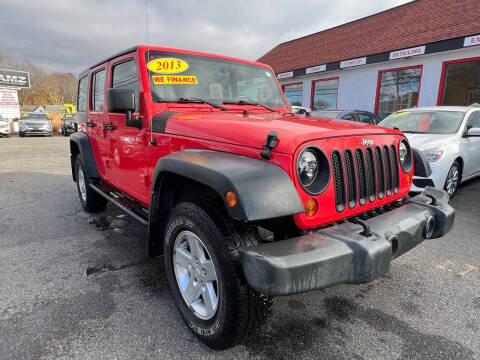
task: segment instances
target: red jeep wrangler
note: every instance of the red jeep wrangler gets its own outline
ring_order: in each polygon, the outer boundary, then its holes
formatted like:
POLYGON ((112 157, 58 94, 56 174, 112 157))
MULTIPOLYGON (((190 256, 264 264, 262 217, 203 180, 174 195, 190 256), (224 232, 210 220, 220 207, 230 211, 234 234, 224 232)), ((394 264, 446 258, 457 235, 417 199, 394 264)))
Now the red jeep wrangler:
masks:
POLYGON ((197 52, 149 46, 138 46, 114 55, 84 71, 79 77, 78 94, 79 131, 70 137, 72 171, 82 206, 88 212, 103 211, 109 201, 149 228, 149 249, 152 256, 164 255, 166 274, 172 295, 186 323, 199 338, 212 348, 223 349, 241 342, 266 319, 271 309, 273 296, 301 293, 343 283, 367 283, 387 273, 392 260, 408 251, 426 239, 440 237, 450 230, 455 219, 445 192, 431 188, 414 198, 408 197, 413 175, 426 176, 431 170, 420 152, 410 148, 408 141, 400 131, 337 119, 325 119, 292 114, 271 68, 259 63, 197 52))

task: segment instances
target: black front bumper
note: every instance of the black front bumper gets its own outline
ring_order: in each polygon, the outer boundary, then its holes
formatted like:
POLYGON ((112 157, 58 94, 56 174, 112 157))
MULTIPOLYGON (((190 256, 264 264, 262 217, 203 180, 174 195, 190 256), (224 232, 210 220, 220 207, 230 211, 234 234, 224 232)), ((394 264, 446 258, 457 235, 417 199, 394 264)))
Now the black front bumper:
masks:
POLYGON ((247 281, 251 287, 262 293, 272 295, 287 295, 319 289, 342 283, 364 283, 372 281, 388 272, 393 259, 407 252, 428 238, 438 238, 444 235, 453 227, 455 210, 448 204, 449 196, 442 190, 427 188, 422 194, 400 204, 384 213, 363 221, 363 226, 356 223, 346 222, 302 236, 240 249, 240 259, 247 281))

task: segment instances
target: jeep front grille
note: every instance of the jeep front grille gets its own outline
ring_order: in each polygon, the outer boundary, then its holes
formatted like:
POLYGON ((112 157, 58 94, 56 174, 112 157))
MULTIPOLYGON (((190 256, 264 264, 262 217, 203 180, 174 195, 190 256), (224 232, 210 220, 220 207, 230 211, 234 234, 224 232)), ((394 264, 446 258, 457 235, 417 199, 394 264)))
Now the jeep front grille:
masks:
POLYGON ((353 152, 349 149, 344 150, 343 155, 337 150, 332 151, 331 156, 333 176, 335 191, 335 204, 338 212, 342 212, 347 206, 352 209, 359 205, 365 205, 368 201, 373 202, 377 199, 381 200, 386 196, 388 197, 399 192, 399 168, 396 147, 384 145, 384 146, 367 147, 366 149, 357 149, 353 152))

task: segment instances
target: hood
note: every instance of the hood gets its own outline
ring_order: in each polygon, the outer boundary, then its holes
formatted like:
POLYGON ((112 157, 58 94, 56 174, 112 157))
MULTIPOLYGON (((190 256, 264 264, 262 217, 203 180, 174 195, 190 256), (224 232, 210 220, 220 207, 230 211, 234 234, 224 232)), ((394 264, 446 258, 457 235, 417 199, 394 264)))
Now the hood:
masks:
POLYGON ((316 139, 358 135, 391 134, 401 134, 399 131, 340 119, 330 119, 311 116, 307 117, 280 113, 252 113, 248 115, 219 111, 206 113, 178 113, 169 118, 165 130, 169 134, 179 135, 244 146, 259 149, 263 149, 266 138, 270 131, 276 131, 278 136, 278 144, 273 151, 293 154, 298 147, 305 142, 316 139))
POLYGON ((440 147, 450 143, 456 139, 456 134, 424 134, 406 133, 405 135, 409 142, 412 147, 422 151, 435 148, 440 147))

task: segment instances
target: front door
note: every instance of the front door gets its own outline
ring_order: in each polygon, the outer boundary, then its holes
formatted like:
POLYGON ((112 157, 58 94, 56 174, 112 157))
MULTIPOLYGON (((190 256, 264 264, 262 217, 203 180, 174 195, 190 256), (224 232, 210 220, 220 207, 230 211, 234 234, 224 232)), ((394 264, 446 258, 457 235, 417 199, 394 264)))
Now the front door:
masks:
MULTIPOLYGON (((109 146, 108 149, 108 155, 110 171, 110 183, 123 192, 146 204, 148 201, 148 184, 146 181, 147 152, 144 129, 138 129, 130 126, 126 126, 126 118, 124 114, 108 113, 108 124, 107 129, 109 146)), ((116 60, 112 63, 110 68, 109 87, 114 88, 128 88, 133 90, 135 94, 135 101, 136 109, 133 116, 139 116, 139 101, 138 74, 135 56, 130 54, 116 60)))
POLYGON ((466 136, 467 130, 472 127, 480 128, 480 111, 474 111, 469 117, 467 121, 465 131, 465 135, 462 139, 461 148, 460 150, 464 157, 464 162, 463 177, 465 178, 471 176, 480 172, 480 137, 476 136, 466 136))

